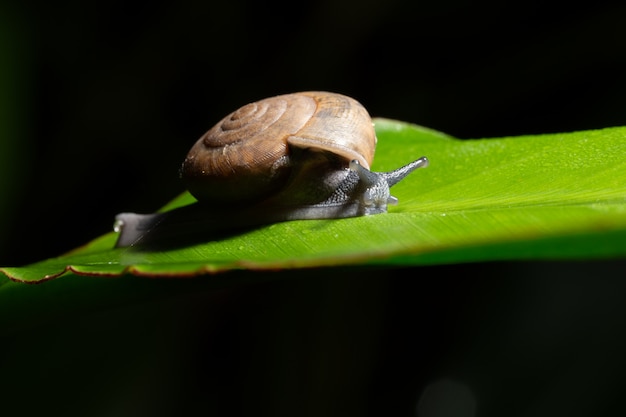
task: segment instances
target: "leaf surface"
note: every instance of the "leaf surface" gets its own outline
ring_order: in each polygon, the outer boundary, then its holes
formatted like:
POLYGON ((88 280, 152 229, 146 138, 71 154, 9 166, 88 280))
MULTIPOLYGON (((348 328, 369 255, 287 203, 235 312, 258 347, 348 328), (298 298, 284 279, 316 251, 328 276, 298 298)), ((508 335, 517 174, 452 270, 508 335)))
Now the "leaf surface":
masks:
MULTIPOLYGON (((431 166, 416 171, 392 188, 392 194, 400 200, 398 206, 391 206, 387 214, 347 219, 293 221, 268 225, 243 233, 168 250, 146 250, 139 248, 114 248, 116 234, 111 232, 65 255, 23 267, 7 267, 0 269, 14 281, 37 282, 52 279, 69 272, 80 275, 115 276, 126 274, 157 276, 183 276, 243 269, 264 270, 327 266, 374 264, 381 265, 414 265, 508 259, 552 259, 612 257, 626 254, 626 127, 567 133, 487 139, 458 140, 442 133, 411 124, 385 119, 376 119, 376 127, 379 140, 373 170, 389 171, 426 154, 431 166)), ((190 195, 184 193, 165 206, 164 211, 194 202, 190 195)))

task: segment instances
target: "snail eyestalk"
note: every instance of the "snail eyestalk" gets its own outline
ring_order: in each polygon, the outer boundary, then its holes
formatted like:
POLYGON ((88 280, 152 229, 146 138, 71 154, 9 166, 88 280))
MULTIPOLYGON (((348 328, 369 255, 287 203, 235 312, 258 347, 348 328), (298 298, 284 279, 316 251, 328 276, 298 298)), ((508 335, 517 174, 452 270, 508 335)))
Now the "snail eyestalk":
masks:
POLYGON ((396 184, 403 179, 408 175, 415 170, 419 168, 426 168, 429 164, 429 160, 424 156, 406 165, 392 171, 388 172, 381 173, 385 178, 390 187, 396 184))

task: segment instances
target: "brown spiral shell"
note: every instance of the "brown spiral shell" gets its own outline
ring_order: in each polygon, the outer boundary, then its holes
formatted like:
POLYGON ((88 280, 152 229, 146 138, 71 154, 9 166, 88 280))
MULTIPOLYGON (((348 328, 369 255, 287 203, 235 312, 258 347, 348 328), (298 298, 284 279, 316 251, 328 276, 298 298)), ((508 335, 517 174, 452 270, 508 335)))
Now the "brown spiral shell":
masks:
POLYGON ((245 105, 224 118, 200 138, 190 150, 181 168, 181 177, 190 192, 200 201, 211 203, 243 203, 262 199, 275 193, 289 181, 294 181, 294 172, 299 172, 298 165, 307 163, 305 150, 329 152, 335 162, 338 157, 345 161, 345 167, 353 159, 357 159, 364 167, 369 168, 373 158, 376 142, 376 138, 371 118, 363 106, 352 98, 334 93, 313 91, 276 96, 245 105))

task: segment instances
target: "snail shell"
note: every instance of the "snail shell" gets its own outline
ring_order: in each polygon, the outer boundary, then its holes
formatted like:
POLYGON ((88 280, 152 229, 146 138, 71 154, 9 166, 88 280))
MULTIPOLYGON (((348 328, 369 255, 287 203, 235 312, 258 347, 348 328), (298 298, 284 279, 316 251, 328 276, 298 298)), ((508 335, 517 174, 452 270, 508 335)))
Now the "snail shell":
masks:
MULTIPOLYGON (((370 116, 364 107, 354 99, 343 95, 324 92, 305 92, 277 96, 248 104, 225 117, 199 139, 191 149, 181 168, 181 177, 190 193, 200 201, 206 202, 242 204, 263 199, 282 189, 311 158, 310 152, 323 151, 330 165, 337 159, 343 159, 345 167, 354 158, 368 170, 373 159, 376 142, 376 136, 370 116)), ((316 169, 323 170, 328 168, 318 165, 316 169)))
POLYGON ((188 190, 199 202, 165 213, 144 214, 122 213, 116 216, 115 230, 120 233, 116 245, 120 247, 193 234, 203 235, 288 220, 341 218, 385 213, 389 204, 397 204, 397 199, 390 195, 390 188, 414 170, 428 165, 427 157, 422 157, 391 172, 373 172, 368 169, 372 162, 377 141, 372 121, 366 109, 354 99, 340 94, 325 92, 304 92, 277 96, 251 103, 228 115, 202 136, 191 148, 180 169, 180 175, 188 190))

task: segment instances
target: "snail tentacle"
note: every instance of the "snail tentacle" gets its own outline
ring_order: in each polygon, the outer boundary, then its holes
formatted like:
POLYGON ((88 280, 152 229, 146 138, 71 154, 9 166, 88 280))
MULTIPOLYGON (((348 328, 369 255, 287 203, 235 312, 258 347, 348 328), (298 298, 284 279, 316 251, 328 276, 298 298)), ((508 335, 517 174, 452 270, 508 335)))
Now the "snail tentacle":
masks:
POLYGON ((388 186, 391 187, 399 182, 416 169, 421 168, 426 168, 429 164, 429 160, 424 156, 408 164, 389 172, 381 173, 385 178, 386 182, 390 185, 388 186))

